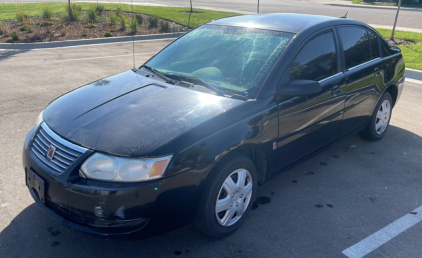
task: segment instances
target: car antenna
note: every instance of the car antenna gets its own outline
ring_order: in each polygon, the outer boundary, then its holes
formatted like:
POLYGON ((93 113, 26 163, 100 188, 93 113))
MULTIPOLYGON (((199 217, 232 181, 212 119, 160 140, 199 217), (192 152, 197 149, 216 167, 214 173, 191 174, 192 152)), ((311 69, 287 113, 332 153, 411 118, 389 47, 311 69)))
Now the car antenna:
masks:
POLYGON ((348 10, 345 15, 339 18, 347 18, 348 10))
MULTIPOLYGON (((134 67, 136 67, 135 64, 135 54, 134 43, 134 39, 136 32, 137 31, 135 31, 132 36, 132 41, 133 57, 133 70, 137 69, 134 67)), ((134 20, 134 16, 135 16, 133 8, 133 0, 131 0, 132 17, 132 25, 133 27, 134 20)))

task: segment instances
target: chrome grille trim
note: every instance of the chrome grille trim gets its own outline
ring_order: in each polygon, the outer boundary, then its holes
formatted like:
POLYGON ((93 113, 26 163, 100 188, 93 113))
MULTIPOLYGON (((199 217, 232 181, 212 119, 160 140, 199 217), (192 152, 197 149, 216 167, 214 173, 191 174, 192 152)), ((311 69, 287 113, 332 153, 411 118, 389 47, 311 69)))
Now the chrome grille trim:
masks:
POLYGON ((31 150, 36 156, 40 161, 52 169, 57 173, 61 174, 70 166, 84 153, 88 150, 81 147, 73 144, 63 139, 52 131, 45 123, 42 123, 36 132, 31 146, 31 150), (55 148, 55 152, 52 161, 46 157, 48 150, 51 145, 55 148))

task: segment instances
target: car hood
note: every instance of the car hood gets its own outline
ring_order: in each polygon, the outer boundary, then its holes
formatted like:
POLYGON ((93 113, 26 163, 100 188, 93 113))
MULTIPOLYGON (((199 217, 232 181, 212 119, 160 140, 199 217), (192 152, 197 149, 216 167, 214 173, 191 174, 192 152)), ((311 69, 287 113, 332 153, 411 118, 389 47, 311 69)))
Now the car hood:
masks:
POLYGON ((163 83, 159 81, 142 76, 132 71, 128 71, 87 85, 62 96, 50 104, 44 111, 44 121, 55 133, 72 142, 81 146, 98 151, 121 156, 144 157, 162 145, 202 123, 244 102, 240 100, 217 96, 163 83))

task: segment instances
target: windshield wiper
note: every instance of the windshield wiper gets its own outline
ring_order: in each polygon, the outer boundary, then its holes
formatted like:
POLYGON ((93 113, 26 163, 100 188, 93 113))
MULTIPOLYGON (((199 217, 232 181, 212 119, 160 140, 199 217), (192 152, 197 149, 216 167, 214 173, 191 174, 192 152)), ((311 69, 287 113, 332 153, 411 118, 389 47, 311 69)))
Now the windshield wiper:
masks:
POLYGON ((166 75, 154 68, 150 66, 144 65, 143 66, 142 64, 141 69, 142 67, 152 72, 158 76, 156 77, 158 77, 163 80, 167 83, 171 83, 171 84, 175 85, 175 82, 171 79, 166 76, 166 75))
POLYGON ((201 79, 194 76, 187 75, 183 74, 184 75, 178 74, 171 74, 172 77, 176 77, 178 79, 185 79, 199 83, 198 85, 203 86, 209 90, 217 94, 217 95, 224 96, 224 93, 222 92, 217 88, 204 81, 201 79))

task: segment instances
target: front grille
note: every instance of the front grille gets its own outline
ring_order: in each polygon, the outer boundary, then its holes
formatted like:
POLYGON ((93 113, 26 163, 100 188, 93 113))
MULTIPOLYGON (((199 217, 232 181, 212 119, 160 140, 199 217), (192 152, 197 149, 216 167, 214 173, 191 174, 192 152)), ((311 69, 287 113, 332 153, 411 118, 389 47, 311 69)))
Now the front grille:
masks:
POLYGON ((57 173, 61 174, 71 165, 74 163, 76 159, 84 153, 87 150, 66 141, 53 132, 44 122, 39 128, 32 142, 31 151, 46 165, 52 169, 57 173), (50 147, 50 146, 54 147, 55 151, 52 159, 47 158, 47 153, 50 147))

